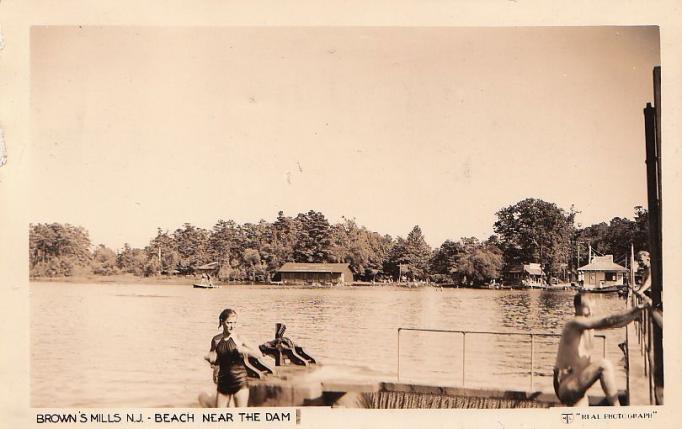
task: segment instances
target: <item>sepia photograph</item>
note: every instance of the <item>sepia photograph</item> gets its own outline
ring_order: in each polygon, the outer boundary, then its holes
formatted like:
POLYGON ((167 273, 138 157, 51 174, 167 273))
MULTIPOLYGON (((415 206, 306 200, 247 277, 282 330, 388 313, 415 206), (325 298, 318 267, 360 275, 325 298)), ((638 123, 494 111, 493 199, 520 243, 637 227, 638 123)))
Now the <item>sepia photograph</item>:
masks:
POLYGON ((664 404, 661 194, 661 62, 658 26, 514 27, 216 27, 45 25, 30 28, 30 169, 28 176, 30 406, 36 408, 128 408, 323 407, 361 409, 501 409, 664 404))

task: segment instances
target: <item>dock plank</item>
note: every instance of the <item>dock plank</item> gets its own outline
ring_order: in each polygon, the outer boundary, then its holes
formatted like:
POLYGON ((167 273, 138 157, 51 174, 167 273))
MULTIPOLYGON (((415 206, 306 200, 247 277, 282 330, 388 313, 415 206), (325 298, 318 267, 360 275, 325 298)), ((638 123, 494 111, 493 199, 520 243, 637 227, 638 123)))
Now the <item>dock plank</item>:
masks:
POLYGON ((629 374, 630 405, 650 405, 649 384, 649 380, 645 366, 646 353, 638 336, 638 326, 634 323, 627 326, 629 374))

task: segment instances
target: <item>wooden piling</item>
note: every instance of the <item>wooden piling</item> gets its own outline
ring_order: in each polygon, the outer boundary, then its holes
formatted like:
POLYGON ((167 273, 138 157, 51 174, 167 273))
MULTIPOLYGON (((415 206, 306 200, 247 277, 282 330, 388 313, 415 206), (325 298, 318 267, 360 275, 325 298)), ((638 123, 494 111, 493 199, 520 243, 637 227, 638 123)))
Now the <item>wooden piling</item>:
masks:
MULTIPOLYGON (((655 107, 648 102, 644 110, 646 150, 647 186, 649 226, 649 245, 651 265, 650 269, 651 279, 651 297, 653 308, 662 311, 662 245, 661 210, 662 204, 661 191, 661 126, 660 122, 661 116, 660 95, 661 71, 660 66, 654 68, 653 74, 655 107)), ((650 367, 654 376, 655 404, 663 404, 663 353, 662 340, 663 336, 662 327, 653 322, 651 335, 652 345, 650 367)))

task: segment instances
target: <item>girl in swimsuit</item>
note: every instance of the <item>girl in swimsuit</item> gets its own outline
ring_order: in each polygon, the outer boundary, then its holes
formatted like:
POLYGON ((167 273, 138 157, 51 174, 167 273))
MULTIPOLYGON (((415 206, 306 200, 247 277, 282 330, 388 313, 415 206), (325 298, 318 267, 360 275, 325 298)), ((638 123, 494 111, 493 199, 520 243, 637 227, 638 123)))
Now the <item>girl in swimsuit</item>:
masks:
POLYGON ((223 327, 223 332, 212 339, 210 350, 205 359, 214 367, 214 380, 217 384, 216 407, 220 408, 229 406, 244 407, 248 406, 249 390, 247 384, 247 374, 244 360, 248 354, 258 357, 264 356, 259 350, 249 345, 239 338, 234 332, 237 324, 237 313, 231 309, 225 309, 219 315, 219 327, 223 327))

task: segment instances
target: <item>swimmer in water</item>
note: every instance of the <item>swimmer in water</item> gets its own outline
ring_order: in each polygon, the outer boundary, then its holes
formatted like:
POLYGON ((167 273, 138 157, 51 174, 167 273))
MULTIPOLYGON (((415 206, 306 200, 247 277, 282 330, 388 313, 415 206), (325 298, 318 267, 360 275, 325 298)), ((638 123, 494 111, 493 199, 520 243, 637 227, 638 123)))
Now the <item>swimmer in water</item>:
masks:
POLYGON ((219 316, 219 326, 223 327, 223 332, 212 339, 210 350, 205 358, 214 368, 214 380, 217 384, 217 391, 215 407, 219 408, 232 406, 243 407, 248 406, 249 390, 247 383, 247 373, 244 360, 250 355, 260 358, 264 356, 259 349, 248 344, 235 333, 237 322, 237 313, 231 309, 224 309, 219 316))

